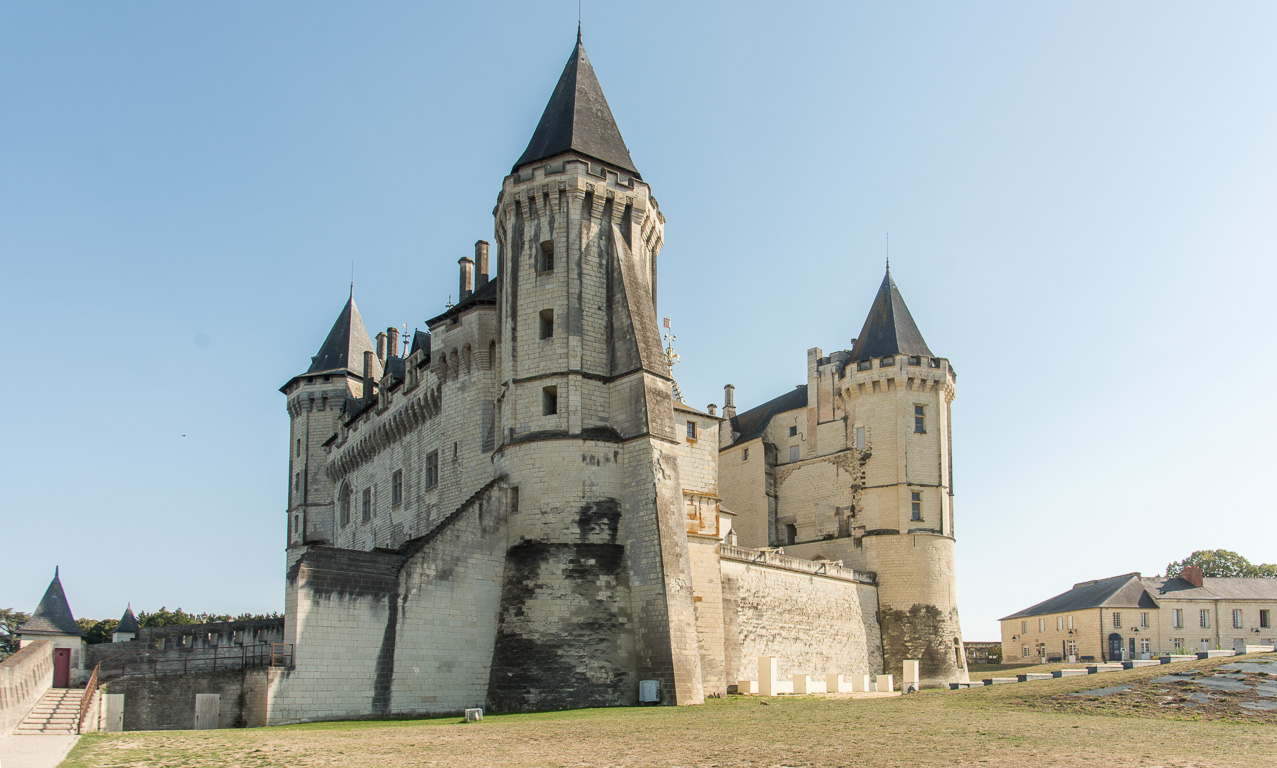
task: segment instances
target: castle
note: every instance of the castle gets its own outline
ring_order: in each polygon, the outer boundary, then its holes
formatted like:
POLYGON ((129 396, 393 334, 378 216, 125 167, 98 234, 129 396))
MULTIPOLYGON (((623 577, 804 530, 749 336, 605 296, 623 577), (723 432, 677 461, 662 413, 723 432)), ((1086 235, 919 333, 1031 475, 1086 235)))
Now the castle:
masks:
POLYGON ((370 339, 352 293, 308 369, 283 385, 290 422, 285 641, 295 646, 295 666, 270 678, 270 722, 455 711, 476 705, 502 711, 634 704, 641 679, 660 681, 662 704, 694 704, 758 676, 758 656, 775 656, 782 674, 856 674, 898 671, 904 659, 920 659, 924 686, 966 678, 956 606, 949 414, 956 378, 947 360, 931 354, 888 272, 851 351, 809 350, 806 385, 738 415, 729 385, 722 414, 690 408, 675 397, 656 312, 657 269, 665 219, 622 139, 578 34, 577 42, 524 154, 501 183, 494 212, 495 266, 487 241, 460 260, 459 300, 408 339, 392 327, 370 339))

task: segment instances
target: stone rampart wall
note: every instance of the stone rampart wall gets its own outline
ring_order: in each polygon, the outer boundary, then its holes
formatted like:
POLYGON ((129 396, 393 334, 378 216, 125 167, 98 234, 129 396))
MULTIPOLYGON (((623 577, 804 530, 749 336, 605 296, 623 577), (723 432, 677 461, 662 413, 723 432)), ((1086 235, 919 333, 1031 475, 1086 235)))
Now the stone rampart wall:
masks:
POLYGON ((106 694, 123 694, 123 731, 193 729, 195 724, 195 698, 197 694, 220 694, 218 728, 248 727, 265 725, 265 685, 267 669, 259 668, 250 670, 210 671, 183 674, 127 676, 110 681, 102 688, 106 694))
POLYGON ((52 686, 53 664, 51 643, 39 641, 24 647, 0 663, 0 738, 6 738, 25 717, 40 699, 52 686))

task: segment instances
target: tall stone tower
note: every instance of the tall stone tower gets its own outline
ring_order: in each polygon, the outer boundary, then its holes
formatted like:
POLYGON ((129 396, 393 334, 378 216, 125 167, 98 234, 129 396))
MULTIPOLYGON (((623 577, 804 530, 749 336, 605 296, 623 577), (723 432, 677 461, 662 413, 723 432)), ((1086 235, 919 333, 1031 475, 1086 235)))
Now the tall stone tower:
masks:
POLYGON ((290 419, 289 447, 288 544, 289 548, 306 544, 332 544, 334 531, 334 502, 332 485, 324 472, 326 457, 323 445, 337 431, 348 401, 361 399, 382 373, 373 345, 354 301, 353 288, 350 296, 307 371, 289 380, 280 390, 287 396, 287 408, 290 419))
POLYGON ((863 456, 868 453, 861 493, 864 533, 860 541, 863 567, 876 572, 885 669, 897 670, 904 659, 920 659, 922 684, 936 687, 965 677, 965 661, 956 602, 950 405, 955 395, 955 376, 947 358, 933 357, 888 270, 849 358, 839 390, 848 418, 848 439, 863 456))
POLYGON ((504 181, 494 213, 499 269, 499 446, 492 460, 509 484, 509 543, 487 703, 497 711, 626 704, 635 701, 639 679, 661 680, 664 704, 698 703, 703 700, 672 404, 670 375, 662 354, 656 315, 656 262, 663 243, 663 215, 631 159, 578 34, 577 42, 528 146, 504 181))

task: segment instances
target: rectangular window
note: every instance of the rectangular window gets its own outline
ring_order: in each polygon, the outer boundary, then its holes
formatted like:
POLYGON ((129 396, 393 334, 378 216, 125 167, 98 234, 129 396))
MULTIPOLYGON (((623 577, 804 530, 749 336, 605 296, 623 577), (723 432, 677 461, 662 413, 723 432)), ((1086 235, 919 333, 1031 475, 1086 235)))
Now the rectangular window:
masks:
POLYGON ((798 435, 798 426, 789 426, 789 436, 793 437, 798 435))
POLYGON ((1149 616, 1148 612, 1140 612, 1140 624, 1141 628, 1149 628, 1149 616))
POLYGON ((1121 616, 1120 612, 1114 612, 1112 615, 1112 626, 1115 628, 1121 628, 1121 616))
POLYGON ((301 455, 301 439, 299 438, 296 442, 296 455, 299 456, 301 455))
POLYGON ((392 475, 392 505, 397 506, 401 504, 403 499, 403 481, 402 470, 396 470, 392 475))
POLYGON ((1183 609, 1172 609, 1172 622, 1173 628, 1183 628, 1183 609))
POLYGON ((742 452, 742 461, 748 461, 749 455, 749 449, 745 448, 742 452))
POLYGON ((558 410, 557 405, 557 387, 552 386, 543 388, 543 396, 542 400, 543 406, 543 415, 556 415, 558 410))
POLYGON ((914 431, 921 434, 925 433, 925 407, 921 405, 914 405, 914 431))
POLYGON ((1268 628, 1271 626, 1270 621, 1270 609, 1261 609, 1259 612, 1259 626, 1262 628, 1268 628))
POLYGON ((790 456, 789 458, 790 462, 796 462, 800 460, 800 450, 799 446, 795 445, 796 446, 790 446, 790 456))
POLYGON ((866 446, 866 431, 865 427, 857 427, 855 435, 856 445, 857 450, 864 450, 866 446))
MULTIPOLYGON (((1027 620, 1022 620, 1021 625, 1021 634, 1027 634, 1027 620)), ((1026 654, 1027 656, 1027 651, 1026 654)))
POLYGON ((797 540, 797 530, 796 525, 790 524, 785 525, 786 540, 786 544, 791 545, 795 544, 797 540))
POLYGON ((1072 631, 1075 627, 1074 622, 1074 616, 1070 615, 1068 618, 1068 629, 1072 631))
POLYGON ((348 525, 350 521, 351 511, 351 490, 349 485, 343 484, 339 498, 340 522, 342 526, 348 525))
POLYGON ((697 437, 696 428, 696 421, 686 421, 686 428, 687 438, 694 441, 697 437))
POLYGON ((1030 655, 1030 649, 1028 645, 1022 645, 1022 657, 1027 659, 1030 655))
POLYGON ((519 512, 519 486, 512 486, 509 491, 509 504, 511 512, 519 512))
POLYGON ((1064 616, 1057 616, 1056 625, 1056 631, 1063 631, 1063 626, 1064 616))
POLYGON ((540 333, 539 337, 541 340, 552 338, 554 333, 554 309, 545 309, 540 312, 540 333))
POLYGON ((1241 610, 1236 609, 1232 611, 1232 624, 1233 628, 1243 628, 1243 618, 1241 610))
POLYGON ((294 491, 299 493, 300 489, 300 484, 301 474, 296 472, 294 483, 294 491))
POLYGON ((367 488, 363 490, 362 499, 362 522, 368 523, 371 519, 372 513, 372 488, 367 488))
POLYGON ((1038 631, 1041 633, 1045 632, 1046 623, 1045 619, 1039 619, 1039 627, 1038 631))
POLYGON ((911 492, 911 499, 912 521, 922 521, 922 505, 921 492, 911 492))
POLYGON ((553 271, 554 267, 554 244, 553 240, 547 240, 540 243, 540 251, 537 255, 537 272, 546 272, 553 271))
POLYGON ((922 362, 921 360, 921 356, 915 355, 911 355, 909 358, 909 365, 914 366, 920 366, 922 362))
POLYGON ((1210 628, 1210 616, 1209 609, 1202 609, 1199 611, 1200 623, 1200 627, 1205 628, 1210 628))
POLYGON ((1140 652, 1144 654, 1149 654, 1151 651, 1151 642, 1149 638, 1140 638, 1140 652))
POLYGON ((1172 647, 1174 652, 1178 654, 1183 651, 1184 645, 1184 639, 1182 638, 1176 637, 1171 639, 1172 647))
POLYGON ((438 451, 433 451, 427 455, 426 460, 424 481, 426 490, 433 488, 438 484, 439 474, 438 451))

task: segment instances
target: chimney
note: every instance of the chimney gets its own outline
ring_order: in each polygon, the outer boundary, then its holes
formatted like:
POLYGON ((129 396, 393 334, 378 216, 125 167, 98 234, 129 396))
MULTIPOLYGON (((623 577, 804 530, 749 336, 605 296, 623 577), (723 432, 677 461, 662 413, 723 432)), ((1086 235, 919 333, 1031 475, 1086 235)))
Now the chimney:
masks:
POLYGON ((1198 566, 1187 566, 1181 571, 1180 578, 1199 588, 1203 586, 1203 577, 1201 568, 1198 566))
POLYGON ((376 337, 376 357, 384 364, 386 357, 387 335, 383 332, 379 332, 376 337))
POLYGON ((374 352, 370 350, 364 352, 363 381, 363 399, 370 402, 373 398, 374 386, 373 368, 374 352))
POLYGON ((723 412, 724 418, 730 419, 736 417, 736 409, 734 403, 734 386, 730 384, 724 385, 724 401, 723 412))
POLYGON ((393 327, 389 327, 386 332, 388 339, 388 351, 387 353, 389 357, 399 357, 399 329, 393 327))
POLYGON ((468 256, 459 259, 460 270, 459 297, 458 303, 465 300, 473 293, 474 283, 474 260, 468 256))
POLYGON ((480 240, 475 243, 475 261, 477 272, 477 280, 476 289, 484 287, 489 281, 489 242, 480 240))
POLYGON ((712 403, 707 406, 707 411, 710 416, 717 416, 717 405, 712 403))

